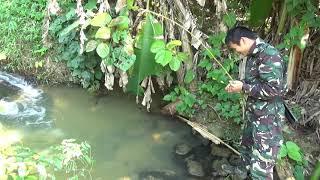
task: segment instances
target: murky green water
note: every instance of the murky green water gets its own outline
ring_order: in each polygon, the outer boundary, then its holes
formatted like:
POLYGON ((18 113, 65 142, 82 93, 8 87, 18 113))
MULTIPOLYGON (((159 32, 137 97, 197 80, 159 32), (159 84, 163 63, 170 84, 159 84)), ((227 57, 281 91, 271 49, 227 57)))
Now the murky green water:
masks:
POLYGON ((197 143, 191 133, 191 129, 183 123, 166 117, 145 112, 138 107, 135 103, 135 99, 124 94, 113 95, 97 98, 89 94, 85 90, 78 88, 44 88, 44 92, 48 97, 46 108, 49 118, 53 118, 55 126, 59 130, 54 130, 46 135, 29 134, 30 144, 34 146, 40 146, 44 144, 49 144, 57 139, 62 138, 75 138, 83 141, 87 141, 91 144, 93 152, 93 156, 96 161, 92 173, 94 179, 120 179, 123 177, 130 177, 130 179, 137 179, 137 175, 142 171, 163 170, 173 170, 179 174, 183 175, 185 170, 177 165, 173 160, 174 152, 174 146, 178 143, 185 142, 189 144, 193 144, 197 143))

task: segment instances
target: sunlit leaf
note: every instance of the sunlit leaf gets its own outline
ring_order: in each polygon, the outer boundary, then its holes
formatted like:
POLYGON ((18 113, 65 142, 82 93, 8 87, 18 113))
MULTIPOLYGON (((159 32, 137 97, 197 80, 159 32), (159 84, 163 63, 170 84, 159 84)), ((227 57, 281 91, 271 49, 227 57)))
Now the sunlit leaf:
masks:
POLYGON ((167 48, 171 50, 176 47, 179 46, 183 45, 181 44, 183 43, 179 40, 173 40, 169 42, 166 46, 167 48))
POLYGON ((101 58, 106 58, 109 54, 110 49, 109 48, 108 44, 104 43, 100 43, 97 48, 96 50, 98 54, 101 58))
POLYGON ((85 50, 86 48, 86 52, 90 52, 96 49, 96 48, 98 44, 98 42, 94 40, 90 40, 87 44, 85 50))
POLYGON ((129 24, 130 22, 128 17, 126 16, 119 16, 113 19, 112 20, 109 25, 111 27, 117 27, 118 30, 124 30, 129 28, 129 24))
POLYGON ((165 46, 165 42, 162 40, 157 40, 153 42, 151 46, 151 52, 156 53, 160 51, 160 50, 164 50, 165 46))
POLYGON ((0 53, 0 60, 5 60, 7 58, 5 53, 0 53))
POLYGON ((161 64, 163 66, 167 65, 172 59, 173 55, 171 51, 166 50, 162 50, 158 52, 155 57, 157 63, 161 64))
POLYGON ((104 40, 110 39, 111 35, 111 29, 107 27, 103 27, 99 28, 95 35, 95 38, 106 39, 104 40))
POLYGON ((180 68, 181 61, 177 59, 178 58, 174 56, 170 62, 169 61, 169 65, 171 69, 171 70, 176 71, 180 68))
POLYGON ((93 26, 102 27, 106 25, 107 24, 109 24, 112 19, 112 17, 107 13, 101 13, 97 15, 90 21, 90 24, 93 26))
POLYGON ((132 9, 134 4, 134 0, 127 0, 127 7, 130 11, 132 9))
POLYGON ((178 52, 176 57, 178 57, 176 58, 180 61, 185 61, 188 57, 188 55, 187 54, 182 52, 178 52))

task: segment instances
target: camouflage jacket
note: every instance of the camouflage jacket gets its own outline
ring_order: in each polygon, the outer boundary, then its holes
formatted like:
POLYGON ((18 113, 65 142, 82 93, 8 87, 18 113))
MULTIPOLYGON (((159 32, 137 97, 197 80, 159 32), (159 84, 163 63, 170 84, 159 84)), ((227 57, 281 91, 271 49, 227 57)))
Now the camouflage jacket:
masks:
POLYGON ((258 37, 250 50, 246 64, 245 74, 245 78, 243 82, 243 90, 248 96, 248 101, 247 103, 251 101, 253 103, 257 101, 268 102, 273 100, 278 97, 282 97, 286 91, 286 78, 285 74, 286 70, 286 66, 284 61, 279 52, 276 48, 265 42, 258 37))

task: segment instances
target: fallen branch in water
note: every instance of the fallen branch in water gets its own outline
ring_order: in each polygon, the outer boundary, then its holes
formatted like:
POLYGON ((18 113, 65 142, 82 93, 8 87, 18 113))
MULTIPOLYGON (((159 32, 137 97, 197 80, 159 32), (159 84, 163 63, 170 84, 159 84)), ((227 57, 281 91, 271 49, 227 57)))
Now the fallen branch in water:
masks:
POLYGON ((235 154, 240 155, 240 153, 235 149, 229 145, 219 138, 208 131, 207 128, 202 125, 198 123, 193 122, 189 120, 178 115, 177 116, 178 118, 182 120, 188 124, 192 127, 204 137, 210 140, 216 144, 220 144, 220 143, 224 145, 233 151, 235 154))

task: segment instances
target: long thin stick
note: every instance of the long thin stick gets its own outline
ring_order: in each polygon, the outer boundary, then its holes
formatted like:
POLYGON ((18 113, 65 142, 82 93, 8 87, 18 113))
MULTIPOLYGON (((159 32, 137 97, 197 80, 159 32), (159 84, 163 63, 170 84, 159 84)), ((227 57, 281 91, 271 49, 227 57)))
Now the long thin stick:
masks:
POLYGON ((177 117, 185 122, 191 126, 204 137, 207 138, 216 144, 220 144, 220 143, 224 145, 234 152, 236 154, 240 156, 240 154, 237 150, 232 147, 216 136, 211 133, 202 125, 201 124, 190 121, 189 120, 178 115, 177 117))

